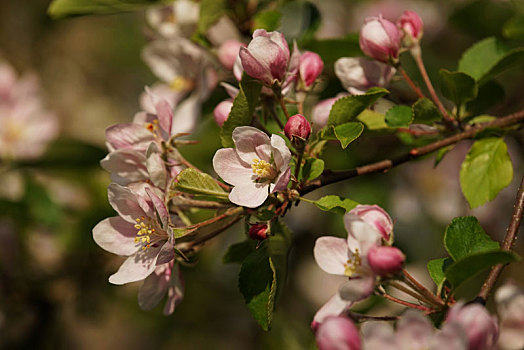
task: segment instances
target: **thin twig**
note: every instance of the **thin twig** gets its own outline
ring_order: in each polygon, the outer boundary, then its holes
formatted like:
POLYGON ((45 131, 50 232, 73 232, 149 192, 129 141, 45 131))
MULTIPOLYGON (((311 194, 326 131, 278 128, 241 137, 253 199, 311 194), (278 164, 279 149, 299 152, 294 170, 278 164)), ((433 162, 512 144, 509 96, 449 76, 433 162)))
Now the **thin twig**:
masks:
MULTIPOLYGON (((197 171, 202 173, 202 171, 191 163, 185 159, 179 151, 175 149, 175 156, 179 162, 188 168, 191 168, 197 170, 197 171)), ((227 191, 231 191, 231 187, 223 183, 217 179, 213 178, 214 181, 221 187, 227 191)))
POLYGON ((337 171, 325 170, 319 178, 311 182, 306 186, 300 190, 300 194, 303 195, 326 185, 362 175, 378 172, 386 172, 395 166, 420 157, 456 143, 462 140, 472 138, 479 132, 488 128, 497 127, 505 127, 513 125, 524 120, 524 110, 495 120, 490 122, 480 124, 465 131, 427 145, 418 148, 414 148, 404 154, 377 162, 343 171, 337 171))
POLYGON ((223 219, 227 217, 235 214, 244 210, 243 209, 242 207, 237 207, 234 209, 229 210, 222 214, 202 222, 197 223, 190 226, 184 227, 187 229, 196 229, 201 228, 205 226, 208 226, 223 219))
POLYGON ((428 312, 432 310, 432 309, 425 306, 412 303, 396 298, 388 294, 384 293, 380 293, 379 295, 389 300, 402 305, 408 307, 416 309, 423 311, 427 311, 428 312))
POLYGON ((373 316, 356 313, 349 310, 346 310, 346 315, 354 321, 356 322, 363 321, 395 321, 399 319, 399 316, 373 316))
POLYGON ((434 302, 430 300, 423 295, 400 284, 399 282, 395 281, 389 281, 388 284, 389 285, 410 296, 429 305, 436 306, 434 302))
POLYGON ((444 306, 444 303, 442 299, 434 294, 425 287, 420 283, 411 275, 409 274, 407 270, 403 269, 402 271, 407 283, 424 296, 428 299, 434 304, 440 306, 444 306))
MULTIPOLYGON (((510 224, 509 225, 502 246, 502 250, 510 252, 516 240, 518 232, 522 219, 524 211, 524 178, 523 176, 516 198, 510 224)), ((481 289, 478 295, 478 300, 484 305, 491 291, 499 277, 505 265, 499 264, 494 267, 490 272, 481 289)))
POLYGON ((400 71, 405 80, 411 88, 418 96, 420 98, 425 98, 425 96, 421 90, 413 81, 409 76, 405 70, 401 67, 399 67, 399 71, 400 71))
POLYGON ((242 214, 236 217, 225 225, 219 229, 212 232, 195 240, 184 246, 185 247, 180 250, 184 253, 186 253, 194 250, 194 248, 203 244, 209 240, 217 236, 238 222, 243 216, 242 214))

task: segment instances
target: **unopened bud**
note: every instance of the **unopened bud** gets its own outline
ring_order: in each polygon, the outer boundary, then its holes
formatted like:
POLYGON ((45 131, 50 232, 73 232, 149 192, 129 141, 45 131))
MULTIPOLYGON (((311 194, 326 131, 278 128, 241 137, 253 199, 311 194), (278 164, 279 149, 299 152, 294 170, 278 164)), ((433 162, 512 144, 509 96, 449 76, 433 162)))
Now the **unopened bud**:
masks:
POLYGON ((297 114, 290 117, 287 122, 284 128, 284 132, 287 137, 291 140, 297 137, 305 140, 308 139, 311 132, 311 126, 305 117, 299 114, 297 114))
POLYGON ((319 350, 334 350, 338 349, 357 350, 361 350, 361 341, 358 330, 352 321, 345 317, 339 316, 338 317, 330 316, 323 321, 319 326, 316 332, 316 342, 319 350))
POLYGON ((423 23, 421 18, 416 12, 407 10, 399 17, 396 23, 398 27, 403 33, 403 37, 404 45, 408 47, 412 47, 418 43, 422 37, 423 33, 423 23))
POLYGON ((299 66, 299 73, 300 81, 299 86, 305 90, 309 90, 318 77, 322 72, 324 65, 322 60, 319 55, 313 52, 307 51, 300 55, 299 66))
POLYGON ((380 276, 384 276, 393 275, 397 273, 401 270, 405 260, 405 256, 399 249, 395 247, 385 246, 376 246, 371 248, 368 252, 367 259, 370 267, 374 273, 380 276))
POLYGON ((231 100, 225 100, 221 102, 215 107, 215 108, 213 112, 216 123, 217 123, 221 128, 223 124, 227 119, 231 110, 233 103, 231 100))
POLYGON ((220 62, 226 69, 231 70, 233 69, 236 60, 239 54, 240 48, 246 46, 242 42, 235 40, 228 40, 221 45, 217 51, 217 55, 220 62))
POLYGON ((266 239, 267 237, 267 232, 268 228, 267 224, 255 224, 250 227, 250 228, 248 232, 249 237, 254 240, 258 240, 261 241, 266 239))
POLYGON ((359 41, 360 47, 365 54, 377 60, 385 63, 389 63, 392 61, 397 61, 401 43, 401 35, 395 24, 381 17, 370 17, 366 18, 365 23, 361 28, 359 41))

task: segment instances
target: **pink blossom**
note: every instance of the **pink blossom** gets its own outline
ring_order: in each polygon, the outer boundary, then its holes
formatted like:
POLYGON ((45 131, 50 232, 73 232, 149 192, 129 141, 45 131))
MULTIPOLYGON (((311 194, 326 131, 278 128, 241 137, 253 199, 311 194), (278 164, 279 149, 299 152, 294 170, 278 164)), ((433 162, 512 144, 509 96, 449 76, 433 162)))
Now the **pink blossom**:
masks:
POLYGON ((373 61, 365 58, 354 58, 345 57, 338 59, 335 63, 335 73, 346 90, 347 90, 352 94, 362 94, 371 87, 386 87, 396 70, 392 67, 383 63, 377 61, 373 61))
POLYGON ((112 253, 127 257, 117 272, 109 277, 109 282, 120 285, 144 279, 156 270, 157 266, 170 262, 174 257, 173 243, 174 239, 170 223, 170 216, 164 201, 150 188, 146 185, 135 186, 128 188, 115 184, 111 184, 108 189, 108 196, 110 204, 119 215, 102 220, 93 228, 93 238, 100 247, 112 253))
POLYGON ((291 154, 283 139, 277 135, 272 135, 270 139, 264 132, 252 127, 236 127, 232 135, 236 148, 225 148, 217 151, 213 159, 213 165, 216 172, 224 181, 234 186, 229 196, 230 201, 239 205, 253 208, 262 204, 270 193, 284 191, 287 187, 290 177, 290 164, 291 154))
POLYGON ((405 261, 405 257, 403 253, 396 247, 383 246, 381 247, 373 247, 369 250, 367 258, 369 265, 373 272, 380 276, 386 276, 395 274, 400 272, 405 261))
POLYGON ((396 23, 398 28, 403 32, 403 38, 406 46, 410 47, 417 44, 422 37, 423 33, 423 21, 417 13, 413 11, 405 10, 402 15, 398 18, 396 23))
POLYGON ((387 212, 383 209, 377 205, 358 205, 349 212, 355 215, 361 219, 369 224, 374 226, 379 232, 384 240, 387 242, 391 241, 392 237, 393 229, 393 222, 391 218, 387 212))
POLYGON ((460 326, 466 333, 468 340, 468 350, 488 350, 496 348, 497 341, 499 332, 496 317, 491 316, 484 306, 476 303, 465 305, 459 302, 450 309, 445 321, 451 325, 460 326))
POLYGON ((198 23, 200 7, 198 3, 190 0, 178 0, 167 6, 158 6, 149 8, 146 12, 146 21, 149 25, 152 28, 161 35, 168 38, 177 38, 182 37, 189 38, 194 32, 198 23))
POLYGON ((220 62, 226 69, 231 70, 233 69, 236 60, 239 55, 240 48, 246 46, 241 41, 231 39, 225 42, 218 48, 217 55, 220 62))
POLYGON ((39 83, 37 77, 31 74, 27 74, 19 78, 13 68, 6 63, 0 62, 0 122, 2 126, 0 130, 0 158, 29 159, 40 157, 45 151, 49 142, 58 135, 58 122, 56 116, 45 108, 41 100, 39 83))
POLYGON ((243 68, 247 74, 254 78, 262 81, 269 86, 273 85, 277 81, 282 82, 285 76, 290 56, 288 45, 283 35, 278 32, 267 32, 262 29, 257 29, 253 34, 253 38, 247 48, 242 47, 239 54, 243 68))
POLYGON ((361 350, 361 342, 359 332, 357 328, 352 321, 345 317, 340 317, 330 316, 321 324, 315 334, 317 343, 319 350, 361 350))
POLYGON ((307 51, 300 55, 299 66, 299 73, 300 81, 299 86, 303 86, 304 89, 310 89, 313 84, 322 72, 324 65, 322 60, 319 55, 313 52, 307 51))
POLYGON ((500 334, 498 342, 498 347, 503 350, 507 350, 520 349, 524 348, 524 290, 513 284, 507 283, 497 289, 495 296, 495 301, 497 305, 497 309, 500 320, 500 334))
POLYGON ((320 101, 313 109, 312 114, 313 127, 316 129, 321 129, 327 125, 331 108, 338 98, 334 97, 336 98, 331 98, 320 101))
POLYGON ((401 35, 395 24, 385 19, 380 14, 379 17, 369 17, 365 19, 365 22, 360 31, 360 47, 365 54, 379 61, 386 63, 390 62, 392 60, 397 60, 400 48, 401 35))
POLYGON ((213 112, 215 120, 219 127, 223 127, 222 126, 227 119, 231 110, 233 103, 232 101, 228 99, 221 102, 216 106, 213 112))
POLYGON ((305 117, 299 114, 297 114, 290 117, 286 123, 284 128, 284 132, 288 139, 292 140, 297 137, 304 140, 308 139, 311 132, 311 127, 309 123, 305 117))
POLYGON ((169 315, 173 313, 177 305, 182 301, 184 294, 184 283, 179 266, 172 261, 156 266, 155 270, 145 279, 138 292, 138 302, 140 307, 144 310, 152 310, 164 297, 167 293, 167 300, 163 312, 165 315, 169 315))

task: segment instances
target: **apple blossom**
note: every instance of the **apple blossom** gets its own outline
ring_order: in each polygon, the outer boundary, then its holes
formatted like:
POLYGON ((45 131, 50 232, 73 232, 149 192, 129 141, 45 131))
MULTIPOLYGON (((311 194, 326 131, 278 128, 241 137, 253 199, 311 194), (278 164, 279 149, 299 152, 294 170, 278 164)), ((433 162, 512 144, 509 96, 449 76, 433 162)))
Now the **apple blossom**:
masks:
POLYGON ((380 14, 379 17, 369 17, 365 19, 365 22, 360 31, 360 47, 365 54, 379 61, 386 63, 397 60, 401 44, 401 35, 395 24, 385 19, 380 14))
POLYGON ((311 127, 309 123, 305 117, 299 114, 297 114, 290 117, 286 123, 284 128, 284 132, 288 139, 292 140, 297 137, 304 140, 308 139, 311 132, 311 127))
POLYGON ((316 104, 312 112, 312 120, 314 129, 319 130, 327 125, 330 112, 332 105, 339 99, 336 97, 333 98, 325 99, 316 104))
POLYGON ((236 60, 239 56, 239 52, 241 47, 245 47, 245 44, 237 40, 232 39, 225 42, 218 48, 217 55, 220 62, 226 69, 231 70, 233 69, 236 60))
POLYGON ((199 18, 200 6, 197 2, 190 0, 178 0, 167 6, 158 6, 149 8, 146 12, 146 20, 149 25, 162 36, 175 39, 181 37, 189 38, 193 33, 197 26, 199 18))
POLYGON ((277 135, 272 135, 270 139, 265 133, 253 127, 246 126, 235 128, 232 135, 236 148, 224 148, 217 151, 213 159, 213 166, 217 174, 226 182, 234 186, 229 195, 230 201, 238 205, 254 208, 262 204, 270 193, 283 191, 287 188, 290 178, 290 164, 291 154, 283 139, 277 135))
POLYGON ((345 317, 330 316, 319 326, 315 334, 317 345, 320 350, 361 350, 361 341, 358 329, 352 321, 345 317))
POLYGON ((282 33, 276 32, 268 32, 262 29, 257 29, 253 34, 253 38, 246 48, 241 47, 239 55, 241 60, 244 71, 253 78, 258 79, 262 81, 269 86, 273 85, 276 81, 283 82, 289 62, 290 56, 289 47, 282 33))
POLYGON ((386 87, 394 74, 396 70, 390 66, 380 62, 367 59, 362 57, 358 58, 342 57, 335 62, 335 73, 345 89, 349 91, 352 94, 362 94, 371 87, 386 87))
POLYGON ((214 116, 214 118, 219 127, 223 127, 222 126, 227 119, 231 110, 233 103, 232 101, 228 99, 221 102, 215 107, 213 112, 214 116))
POLYGON ((313 52, 307 51, 301 54, 300 53, 299 63, 298 74, 299 80, 299 89, 304 90, 309 90, 318 77, 322 72, 324 64, 320 56, 313 52))
POLYGON ((156 270, 157 266, 171 261, 174 257, 174 251, 173 247, 174 239, 170 223, 170 215, 164 202, 148 185, 135 186, 128 188, 115 184, 111 184, 108 189, 108 196, 110 204, 119 216, 107 218, 98 223, 93 230, 93 238, 100 247, 112 253, 127 257, 117 272, 110 276, 109 282, 119 285, 144 279, 156 270))
POLYGON ((382 246, 384 247, 372 247, 369 251, 367 256, 367 260, 369 265, 373 272, 380 276, 386 276, 395 274, 400 272, 404 263, 405 259, 404 255, 398 248, 394 247, 382 246))
POLYGON ((389 214, 383 209, 377 205, 358 205, 349 212, 355 215, 367 223, 375 227, 379 232, 384 240, 388 242, 392 239, 393 227, 393 222, 389 214))
POLYGON ((164 297, 167 293, 167 300, 163 310, 164 315, 169 315, 173 313, 177 305, 182 301, 184 293, 184 283, 179 266, 171 260, 170 262, 156 266, 155 270, 145 279, 138 292, 138 302, 140 307, 144 310, 150 310, 156 306, 164 297))
POLYGON ((423 34, 423 21, 417 13, 413 11, 405 10, 402 15, 398 18, 396 23, 398 27, 403 33, 403 41, 407 47, 411 47, 418 44, 423 34))

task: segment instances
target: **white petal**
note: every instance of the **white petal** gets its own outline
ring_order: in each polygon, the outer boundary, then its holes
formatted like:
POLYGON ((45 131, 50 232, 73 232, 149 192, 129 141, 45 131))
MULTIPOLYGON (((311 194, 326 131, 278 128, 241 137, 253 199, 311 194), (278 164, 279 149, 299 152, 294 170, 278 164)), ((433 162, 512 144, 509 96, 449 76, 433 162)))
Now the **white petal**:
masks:
POLYGON ((224 148, 219 150, 218 150, 213 158, 213 166, 216 173, 226 182, 230 184, 235 185, 250 182, 252 182, 253 175, 253 171, 248 163, 246 163, 239 158, 236 151, 232 148, 224 148))
POLYGON ((282 169, 287 168, 291 159, 291 153, 285 142, 283 138, 278 135, 272 134, 271 139, 272 152, 275 162, 276 168, 282 171, 282 169))
POLYGON ((413 310, 407 310, 402 316, 398 322, 397 325, 396 339, 401 349, 423 349, 428 348, 430 340, 434 332, 434 328, 429 319, 420 312, 413 310))
POLYGON ((351 213, 346 213, 344 217, 344 223, 348 234, 348 238, 347 240, 349 249, 354 252, 358 248, 361 256, 366 256, 368 251, 372 246, 380 244, 381 236, 377 229, 364 221, 357 216, 351 213))
POLYGON ((328 236, 330 237, 321 237, 316 240, 314 248, 314 256, 317 263, 321 269, 330 274, 344 275, 345 271, 345 265, 348 259, 348 248, 346 240, 342 238, 334 237, 328 236))
POLYGON ((130 223, 135 223, 135 219, 143 216, 147 216, 145 212, 138 202, 136 194, 128 188, 113 183, 109 185, 108 190, 108 198, 109 202, 115 211, 125 220, 130 223))
POLYGON ((137 253, 127 258, 116 273, 110 276, 109 282, 114 284, 119 285, 142 280, 151 274, 155 270, 158 253, 160 249, 159 247, 152 247, 144 250, 140 249, 137 253))
POLYGON ((337 293, 327 301, 317 312, 314 317, 312 326, 316 329, 316 326, 324 321, 324 319, 330 316, 338 316, 341 314, 352 305, 352 303, 341 299, 338 293, 337 293))
POLYGON ((354 302, 362 300, 368 297, 373 292, 375 284, 375 276, 371 274, 369 275, 365 275, 359 278, 351 279, 342 286, 339 291, 340 297, 344 300, 354 302))
POLYGON ((267 198, 269 194, 269 186, 266 184, 262 184, 251 182, 245 183, 235 186, 231 191, 229 198, 231 202, 236 204, 242 206, 253 208, 257 207, 264 203, 267 198))
POLYGON ((151 310, 158 304, 165 295, 168 288, 169 276, 171 271, 170 264, 156 265, 155 271, 145 279, 138 292, 138 305, 144 310, 151 310))
POLYGON ((363 335, 363 350, 402 350, 397 346, 396 341, 394 335, 394 331, 391 325, 387 323, 383 322, 364 322, 361 328, 361 331, 363 335))
POLYGON ((99 246, 107 251, 118 255, 127 256, 134 254, 137 251, 138 247, 134 240, 138 230, 134 228, 134 224, 128 222, 118 216, 107 218, 97 224, 93 229, 93 236, 94 240, 99 246))
POLYGON ((269 147, 271 143, 269 137, 263 132, 253 127, 248 126, 236 127, 231 135, 236 146, 236 150, 239 157, 246 163, 251 164, 255 158, 268 161, 270 157, 270 149, 269 147), (258 146, 264 146, 261 148, 258 146))

